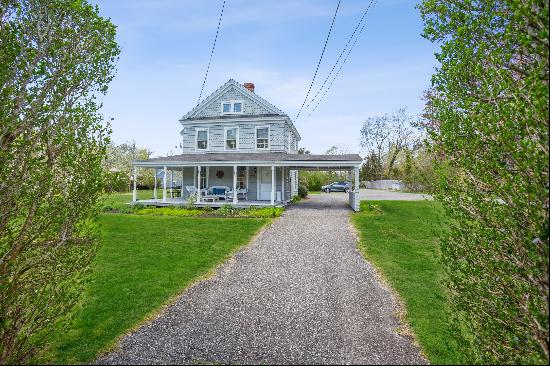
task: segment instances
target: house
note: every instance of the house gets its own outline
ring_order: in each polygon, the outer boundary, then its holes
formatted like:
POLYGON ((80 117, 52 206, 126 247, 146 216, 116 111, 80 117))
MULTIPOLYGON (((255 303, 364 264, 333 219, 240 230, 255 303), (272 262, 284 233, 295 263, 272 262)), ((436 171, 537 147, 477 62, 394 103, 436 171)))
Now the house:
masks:
MULTIPOLYGON (((192 200, 195 205, 219 206, 223 204, 230 204, 239 206, 284 205, 297 193, 299 170, 331 170, 348 171, 350 180, 355 176, 355 190, 349 193, 350 206, 358 211, 359 167, 362 160, 358 154, 338 155, 322 155, 298 154, 298 148, 301 137, 288 115, 255 93, 254 83, 241 84, 231 79, 219 88, 180 119, 182 144, 182 154, 133 162, 135 176, 138 168, 153 168, 155 178, 162 170, 162 198, 157 198, 157 184, 153 200, 139 201, 143 204, 160 205, 182 204, 192 200), (186 188, 181 190, 180 197, 167 197, 167 176, 179 178, 177 185, 186 188)), ((134 187, 134 202, 138 201, 134 187)))

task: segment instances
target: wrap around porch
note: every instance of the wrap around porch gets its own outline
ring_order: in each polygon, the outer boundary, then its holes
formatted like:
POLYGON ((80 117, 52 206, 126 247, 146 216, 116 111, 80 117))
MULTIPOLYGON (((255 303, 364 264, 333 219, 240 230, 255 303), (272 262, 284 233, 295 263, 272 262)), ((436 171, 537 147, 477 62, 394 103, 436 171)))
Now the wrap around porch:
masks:
POLYGON ((348 171, 348 181, 354 181, 353 190, 349 192, 349 204, 355 210, 359 209, 358 195, 359 189, 359 166, 362 159, 357 155, 310 155, 275 153, 212 153, 210 154, 185 154, 133 162, 134 170, 133 204, 139 204, 155 206, 175 206, 192 205, 200 207, 221 207, 228 204, 235 207, 244 208, 252 206, 285 206, 298 192, 298 171, 303 170, 315 170, 348 171), (154 193, 151 199, 137 201, 137 184, 138 168, 154 175, 154 193))

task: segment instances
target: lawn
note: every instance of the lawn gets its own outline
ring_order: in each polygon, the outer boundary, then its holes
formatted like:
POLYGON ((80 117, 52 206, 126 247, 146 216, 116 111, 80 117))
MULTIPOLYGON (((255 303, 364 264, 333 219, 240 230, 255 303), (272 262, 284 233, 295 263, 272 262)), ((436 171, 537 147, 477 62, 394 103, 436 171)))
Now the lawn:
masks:
MULTIPOLYGON (((133 197, 132 191, 127 193, 115 193, 105 194, 103 201, 103 207, 111 207, 117 209, 128 207, 127 204, 131 202, 133 197)), ((153 190, 137 190, 137 200, 152 199, 153 197, 153 190)), ((162 190, 158 190, 157 194, 160 199, 162 196, 162 190)))
POLYGON ((230 257, 233 252, 248 242, 269 220, 264 219, 200 218, 106 214, 101 216, 102 232, 102 246, 96 258, 93 279, 83 299, 83 304, 69 331, 54 340, 54 346, 46 359, 39 362, 68 363, 88 363, 93 361, 99 353, 114 344, 118 337, 141 322, 181 292, 193 282, 230 257))
POLYGON ((451 334, 446 315, 448 308, 443 288, 440 282, 443 275, 443 271, 436 257, 438 240, 437 231, 441 229, 437 223, 443 212, 432 202, 420 201, 368 201, 368 204, 378 206, 380 212, 366 210, 367 202, 363 201, 361 205, 362 211, 352 216, 354 223, 360 233, 361 239, 359 246, 366 258, 376 266, 404 301, 406 308, 406 320, 410 325, 430 362, 434 364, 452 364, 461 363, 461 354, 458 350, 451 334))

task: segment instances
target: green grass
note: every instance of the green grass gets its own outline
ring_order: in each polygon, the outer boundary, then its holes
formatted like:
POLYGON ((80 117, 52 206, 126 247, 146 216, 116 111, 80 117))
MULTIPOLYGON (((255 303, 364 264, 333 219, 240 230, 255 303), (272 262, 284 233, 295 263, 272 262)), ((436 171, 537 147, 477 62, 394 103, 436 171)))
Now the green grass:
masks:
MULTIPOLYGON (((132 191, 127 193, 114 193, 104 194, 103 207, 111 207, 115 209, 122 209, 128 207, 127 204, 131 202, 133 197, 132 191)), ((153 198, 153 190, 137 190, 137 196, 138 200, 151 199, 153 198)), ((160 189, 157 193, 158 197, 162 197, 162 192, 160 189)))
POLYGON ((419 201, 361 201, 362 211, 353 216, 353 221, 361 236, 360 248, 368 260, 376 266, 404 301, 406 308, 406 318, 430 362, 434 364, 454 364, 463 362, 453 337, 446 316, 448 309, 445 293, 440 281, 443 275, 443 271, 436 257, 438 245, 437 230, 439 230, 438 219, 443 213, 433 202, 419 201))
POLYGON ((93 279, 84 297, 83 304, 70 329, 59 338, 54 337, 54 346, 44 362, 67 363, 85 363, 93 361, 99 353, 114 344, 118 337, 141 322, 178 294, 196 279, 206 274, 217 265, 228 259, 235 250, 247 243, 261 227, 267 223, 269 219, 195 218, 106 214, 101 217, 103 237, 101 248, 96 258, 93 279))

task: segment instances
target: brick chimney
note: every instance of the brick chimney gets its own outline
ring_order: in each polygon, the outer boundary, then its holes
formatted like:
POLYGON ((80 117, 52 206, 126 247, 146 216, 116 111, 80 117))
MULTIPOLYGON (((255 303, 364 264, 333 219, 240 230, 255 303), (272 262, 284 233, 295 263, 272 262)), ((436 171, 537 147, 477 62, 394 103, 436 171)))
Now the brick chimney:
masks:
POLYGON ((249 90, 249 91, 254 93, 255 86, 254 83, 248 82, 246 83, 244 83, 244 87, 249 90))

